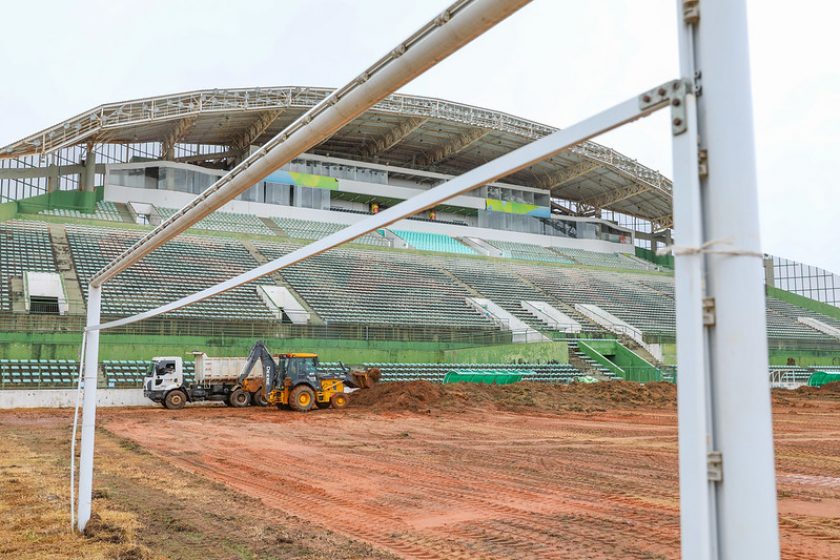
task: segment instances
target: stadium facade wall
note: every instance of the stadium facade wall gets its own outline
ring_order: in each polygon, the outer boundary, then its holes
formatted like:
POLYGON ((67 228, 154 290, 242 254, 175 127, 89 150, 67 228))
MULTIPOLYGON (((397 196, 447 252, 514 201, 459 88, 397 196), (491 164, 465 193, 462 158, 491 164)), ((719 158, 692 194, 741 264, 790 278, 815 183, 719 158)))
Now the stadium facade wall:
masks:
MULTIPOLYGON (((633 244, 616 243, 595 239, 575 239, 501 230, 409 220, 403 220, 389 227, 418 232, 443 234, 457 237, 468 236, 490 240, 509 241, 562 248, 570 248, 609 253, 621 252, 635 255, 633 244)), ((255 215, 259 217, 283 217, 296 219, 345 224, 349 225, 367 219, 367 215, 347 213, 324 210, 234 200, 223 206, 219 211, 255 215)), ((177 191, 146 189, 110 185, 105 189, 104 200, 119 203, 137 202, 172 208, 181 208, 194 199, 195 195, 177 191)))
MULTIPOLYGON (((77 391, 74 389, 37 389, 35 390, 8 390, 0 391, 0 409, 27 408, 70 408, 76 405, 77 391)), ((152 406, 151 402, 143 396, 142 389, 98 389, 97 394, 97 406, 109 407, 136 406, 152 406)))
POLYGON ((840 351, 804 350, 793 348, 788 349, 770 349, 769 356, 769 361, 770 365, 781 366, 789 365, 790 360, 798 367, 805 367, 840 366, 840 351))
POLYGON ((18 203, 14 201, 9 202, 0 204, 0 222, 13 219, 16 217, 17 213, 18 203))
MULTIPOLYGON (((341 361, 351 365, 373 362, 436 363, 508 362, 522 360, 532 363, 554 360, 568 364, 568 350, 565 342, 558 342, 523 345, 501 345, 476 347, 472 344, 413 341, 372 341, 345 339, 266 339, 266 344, 275 352, 317 352, 323 361, 341 361)), ((192 360, 192 350, 202 350, 212 356, 246 356, 254 342, 252 338, 227 338, 181 337, 142 335, 102 335, 101 360, 146 360, 156 356, 180 356, 192 360)), ((81 335, 68 333, 52 333, 0 332, 0 359, 78 359, 81 335)))
POLYGON ((565 341, 525 344, 513 344, 484 347, 446 350, 442 351, 442 363, 545 363, 553 361, 560 363, 568 363, 569 356, 568 345, 565 341))

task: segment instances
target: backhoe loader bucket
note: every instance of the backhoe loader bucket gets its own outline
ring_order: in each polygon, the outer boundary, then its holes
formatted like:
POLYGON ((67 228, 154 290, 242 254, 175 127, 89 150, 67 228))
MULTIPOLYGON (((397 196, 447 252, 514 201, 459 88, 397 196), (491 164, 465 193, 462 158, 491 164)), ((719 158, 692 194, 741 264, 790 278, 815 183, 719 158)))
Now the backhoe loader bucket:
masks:
POLYGON ((378 368, 369 368, 365 370, 351 370, 346 376, 346 383, 356 388, 363 389, 371 388, 381 377, 381 370, 378 368))

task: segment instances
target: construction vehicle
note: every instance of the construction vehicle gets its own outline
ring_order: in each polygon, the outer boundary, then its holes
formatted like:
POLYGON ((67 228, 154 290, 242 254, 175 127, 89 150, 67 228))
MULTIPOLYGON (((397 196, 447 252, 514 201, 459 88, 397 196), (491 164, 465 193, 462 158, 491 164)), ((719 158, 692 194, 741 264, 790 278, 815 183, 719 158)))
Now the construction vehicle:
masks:
POLYGON ((370 388, 379 378, 379 369, 350 371, 342 365, 343 376, 327 375, 319 369, 318 355, 309 353, 291 353, 272 355, 262 342, 257 342, 246 358, 211 358, 202 352, 195 352, 195 376, 192 382, 185 380, 182 357, 156 357, 144 382, 144 396, 170 409, 181 409, 189 402, 220 401, 231 407, 260 406, 275 405, 281 408, 288 407, 301 412, 315 407, 324 408, 330 407, 343 408, 347 403, 345 389, 370 388), (258 360, 262 367, 257 367, 258 360))

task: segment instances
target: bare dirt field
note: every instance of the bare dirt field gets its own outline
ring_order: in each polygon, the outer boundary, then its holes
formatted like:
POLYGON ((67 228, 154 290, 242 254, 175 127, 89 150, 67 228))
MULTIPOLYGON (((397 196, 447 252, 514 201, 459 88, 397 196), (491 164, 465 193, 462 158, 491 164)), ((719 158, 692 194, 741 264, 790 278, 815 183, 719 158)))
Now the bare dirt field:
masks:
MULTIPOLYGON (((409 558, 424 559, 499 558, 679 558, 679 540, 676 423, 673 388, 666 385, 603 384, 599 386, 554 387, 548 386, 473 387, 385 383, 358 397, 350 408, 340 411, 318 411, 303 415, 272 409, 234 409, 199 407, 170 412, 159 408, 102 410, 100 416, 97 510, 124 520, 113 550, 103 548, 109 539, 79 539, 68 545, 56 535, 30 535, 30 549, 19 543, 16 552, 63 542, 69 551, 97 545, 90 553, 55 557, 124 558, 409 558)), ((840 555, 840 390, 777 392, 773 401, 783 559, 839 559, 840 555)), ((40 480, 60 480, 66 457, 67 411, 0 412, 1 480, 8 477, 10 465, 45 464, 40 480)), ((51 502, 35 491, 26 505, 43 517, 58 508, 66 511, 66 495, 56 486, 51 502)), ((0 528, 0 541, 19 542, 22 529, 0 528)), ((5 481, 0 506, 5 507, 9 486, 5 481)))

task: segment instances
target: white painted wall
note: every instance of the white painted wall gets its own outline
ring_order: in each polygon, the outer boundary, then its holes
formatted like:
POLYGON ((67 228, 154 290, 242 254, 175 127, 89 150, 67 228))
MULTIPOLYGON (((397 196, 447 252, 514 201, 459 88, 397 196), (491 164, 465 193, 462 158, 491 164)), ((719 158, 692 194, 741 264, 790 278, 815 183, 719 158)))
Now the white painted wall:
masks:
POLYGON ((47 272, 24 271, 25 308, 30 312, 31 302, 30 298, 35 297, 55 298, 57 300, 60 314, 62 315, 66 314, 69 308, 61 275, 57 273, 47 272))
MULTIPOLYGON (((0 390, 0 409, 33 408, 70 408, 75 406, 77 393, 75 389, 30 389, 26 390, 0 390)), ((159 406, 143 396, 143 389, 97 389, 97 406, 109 407, 132 406, 159 406)))

